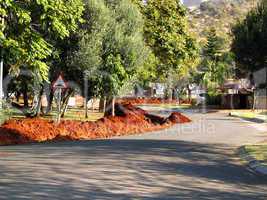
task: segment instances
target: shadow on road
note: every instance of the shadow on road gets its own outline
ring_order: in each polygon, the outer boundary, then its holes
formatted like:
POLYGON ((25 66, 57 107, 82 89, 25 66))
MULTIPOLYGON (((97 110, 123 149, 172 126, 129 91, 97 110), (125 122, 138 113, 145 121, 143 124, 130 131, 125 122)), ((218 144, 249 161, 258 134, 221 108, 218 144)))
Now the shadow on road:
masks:
POLYGON ((20 146, 0 147, 0 199, 120 199, 145 199, 149 200, 172 199, 213 199, 217 200, 234 199, 267 199, 266 189, 267 183, 262 177, 252 174, 237 162, 233 155, 232 147, 223 145, 205 145, 197 143, 177 141, 131 140, 108 140, 106 141, 87 141, 52 143, 20 146))

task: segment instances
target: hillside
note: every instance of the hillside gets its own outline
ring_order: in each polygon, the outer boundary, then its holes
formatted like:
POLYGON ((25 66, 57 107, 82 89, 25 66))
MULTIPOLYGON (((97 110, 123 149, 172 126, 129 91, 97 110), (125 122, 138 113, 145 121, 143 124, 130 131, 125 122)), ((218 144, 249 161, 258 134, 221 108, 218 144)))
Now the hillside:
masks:
POLYGON ((194 8, 199 7, 199 6, 202 2, 204 0, 183 0, 183 4, 187 7, 190 8, 194 8))
POLYGON ((202 1, 198 7, 194 9, 189 9, 188 14, 189 19, 190 23, 190 28, 192 31, 200 41, 205 41, 205 34, 209 28, 214 27, 217 29, 218 34, 224 37, 229 41, 231 41, 231 35, 230 37, 231 29, 232 25, 235 24, 238 19, 242 19, 247 13, 251 9, 256 6, 258 0, 211 0, 209 1, 202 1))

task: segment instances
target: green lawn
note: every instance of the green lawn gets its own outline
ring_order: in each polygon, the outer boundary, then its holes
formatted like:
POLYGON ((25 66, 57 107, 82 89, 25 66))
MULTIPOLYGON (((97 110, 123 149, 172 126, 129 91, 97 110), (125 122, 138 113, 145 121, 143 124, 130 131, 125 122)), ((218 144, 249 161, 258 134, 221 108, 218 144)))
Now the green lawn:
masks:
MULTIPOLYGON (((81 108, 71 108, 67 110, 67 111, 64 118, 61 119, 65 120, 69 120, 86 121, 95 121, 103 117, 103 113, 98 112, 94 111, 96 112, 89 111, 88 114, 88 118, 85 118, 85 111, 81 108)), ((9 116, 14 119, 21 119, 25 118, 25 115, 19 110, 14 108, 10 110, 8 115, 6 114, 0 114, 0 122, 2 122, 3 123, 8 117, 9 116)), ((57 115, 57 112, 54 110, 46 116, 42 116, 41 118, 49 120, 52 120, 56 119, 57 115)))
MULTIPOLYGON (((94 112, 90 111, 88 113, 88 118, 85 118, 85 112, 83 108, 69 108, 66 113, 64 118, 61 119, 64 120, 68 120, 87 121, 95 121, 103 117, 104 115, 105 114, 95 111, 94 112)), ((4 113, 0 114, 0 124, 1 124, 6 120, 10 118, 17 119, 21 119, 25 118, 25 115, 21 111, 17 109, 12 108, 7 112, 9 113, 4 113)), ((153 108, 160 110, 163 108, 170 109, 186 109, 191 107, 191 105, 187 104, 182 105, 168 104, 150 105, 148 106, 153 106, 153 108)), ((57 113, 54 109, 53 111, 49 113, 50 114, 46 116, 42 116, 41 118, 49 120, 56 120, 57 116, 57 113)))
POLYGON ((2 124, 6 119, 6 115, 2 113, 0 113, 0 124, 2 124))
POLYGON ((11 115, 12 114, 6 111, 0 111, 0 125, 4 123, 4 122, 10 118, 11 115))
POLYGON ((231 116, 244 118, 247 119, 256 119, 261 120, 265 122, 267 122, 267 112, 263 111, 263 112, 245 111, 232 111, 231 114, 231 116))
POLYGON ((266 144, 252 145, 246 145, 245 148, 246 152, 252 156, 259 161, 263 162, 263 164, 267 166, 267 142, 266 144))
MULTIPOLYGON (((93 112, 89 111, 88 114, 88 118, 85 118, 85 111, 83 109, 71 108, 73 109, 68 109, 66 113, 65 114, 64 118, 61 119, 66 120, 70 120, 87 121, 95 121, 103 117, 103 113, 97 112, 93 112)), ((43 118, 48 119, 56 119, 57 115, 57 113, 56 111, 52 111, 48 116, 44 116, 43 118)))

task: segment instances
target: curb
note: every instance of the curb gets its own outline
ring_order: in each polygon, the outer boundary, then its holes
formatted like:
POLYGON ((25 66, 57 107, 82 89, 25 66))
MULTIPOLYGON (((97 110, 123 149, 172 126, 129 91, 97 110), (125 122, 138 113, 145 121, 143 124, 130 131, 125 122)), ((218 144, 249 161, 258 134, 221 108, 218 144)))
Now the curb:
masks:
POLYGON ((238 153, 242 160, 245 161, 245 162, 249 169, 253 171, 258 174, 262 175, 267 176, 267 166, 262 164, 262 163, 254 158, 254 157, 247 153, 247 151, 246 151, 244 146, 243 146, 238 149, 238 153))

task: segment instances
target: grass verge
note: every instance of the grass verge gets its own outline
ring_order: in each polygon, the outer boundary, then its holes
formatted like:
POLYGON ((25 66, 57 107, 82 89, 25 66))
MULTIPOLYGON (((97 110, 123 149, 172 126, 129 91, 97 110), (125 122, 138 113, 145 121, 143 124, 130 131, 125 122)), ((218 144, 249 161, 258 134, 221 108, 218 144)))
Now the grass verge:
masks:
MULTIPOLYGON (((85 118, 85 113, 84 109, 76 108, 69 108, 65 114, 64 118, 62 118, 62 120, 66 120, 83 121, 96 121, 104 116, 104 114, 99 112, 95 112, 89 111, 88 114, 88 118, 85 118)), ((13 108, 12 110, 11 108, 10 114, 11 118, 16 119, 24 119, 25 117, 25 116, 22 111, 13 108)), ((52 120, 57 118, 57 112, 54 110, 47 115, 39 117, 42 119, 52 120)))
POLYGON ((235 117, 239 117, 244 119, 257 121, 262 122, 267 122, 267 112, 262 112, 246 111, 232 111, 231 114, 231 116, 235 117))
POLYGON ((1 125, 7 120, 11 118, 12 114, 11 110, 9 109, 4 108, 0 110, 0 125, 1 125))
POLYGON ((263 143, 265 144, 249 145, 244 146, 246 152, 251 156, 260 162, 267 167, 267 143, 263 143))
MULTIPOLYGON (((65 114, 64 118, 61 119, 66 120, 83 121, 96 121, 104 116, 104 114, 99 112, 93 112, 89 111, 88 114, 88 118, 85 118, 85 111, 82 109, 71 108, 70 110, 69 108, 65 114)), ((57 113, 56 111, 52 111, 49 115, 42 117, 42 118, 51 120, 52 119, 56 119, 57 115, 57 113)))
POLYGON ((4 112, 0 112, 0 125, 4 123, 8 118, 8 117, 4 112))

